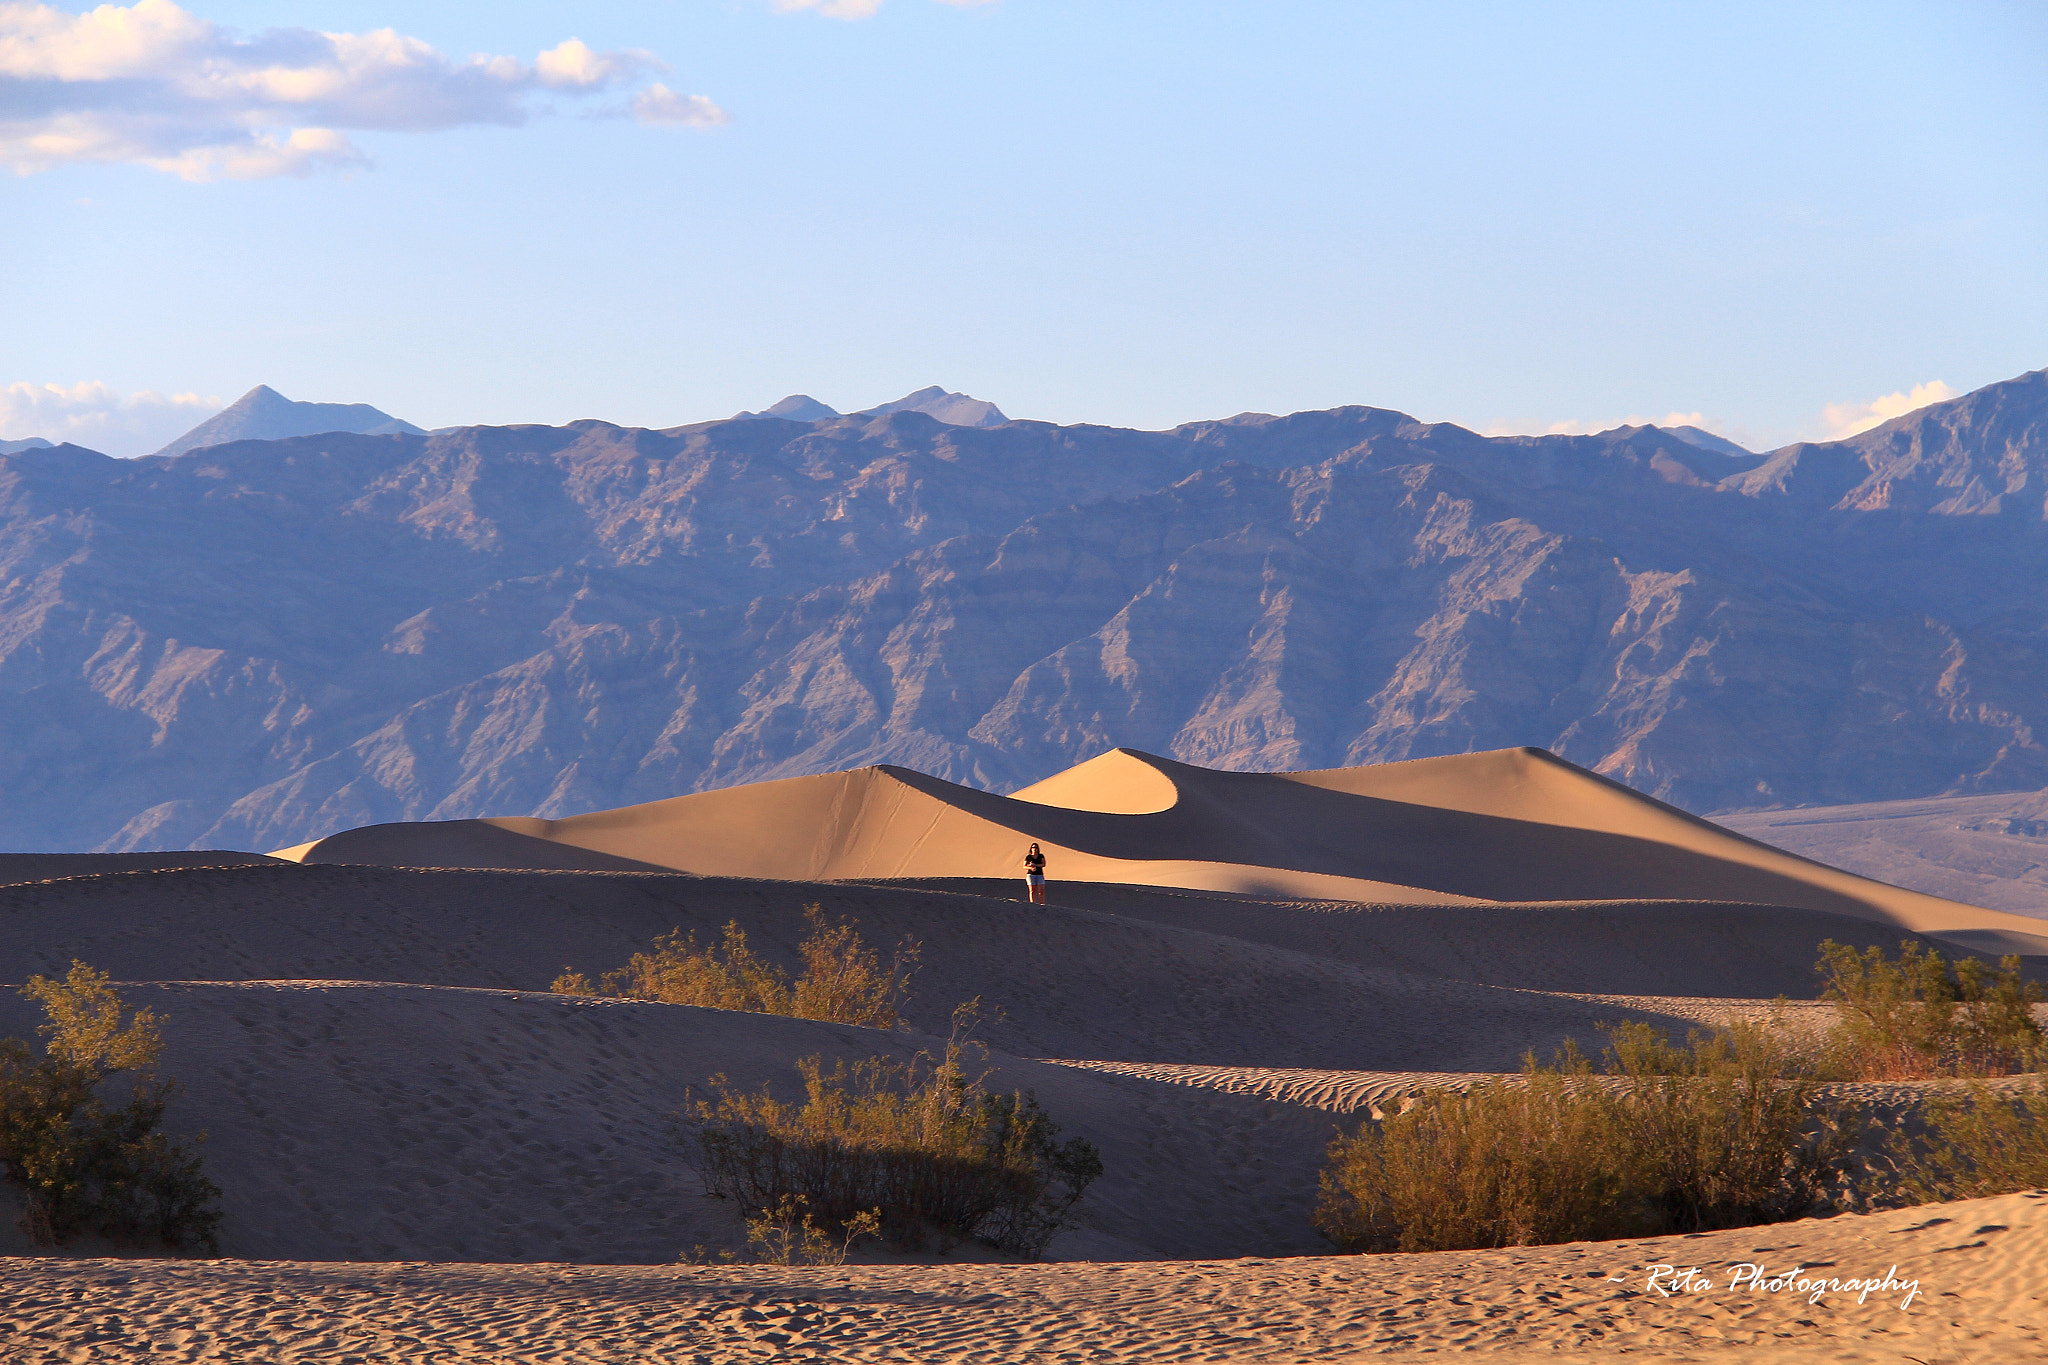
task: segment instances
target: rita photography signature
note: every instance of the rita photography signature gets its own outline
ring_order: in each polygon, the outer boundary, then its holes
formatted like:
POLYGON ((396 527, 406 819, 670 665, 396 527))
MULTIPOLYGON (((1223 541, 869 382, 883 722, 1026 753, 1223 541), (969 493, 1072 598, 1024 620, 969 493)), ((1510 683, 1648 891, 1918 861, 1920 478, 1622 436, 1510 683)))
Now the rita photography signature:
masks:
MULTIPOLYGON (((1828 1277, 1811 1273, 1805 1266, 1774 1274, 1764 1266, 1752 1263, 1731 1263, 1726 1281, 1718 1281, 1700 1267, 1679 1267, 1666 1263, 1645 1268, 1645 1289, 1662 1297, 1717 1291, 1762 1294, 1792 1294, 1804 1296, 1810 1304, 1819 1305, 1827 1295, 1855 1295, 1857 1304, 1864 1304, 1872 1294, 1902 1295, 1896 1306, 1903 1311, 1921 1293, 1918 1279, 1899 1280, 1895 1263, 1882 1277, 1828 1277)), ((1609 1282, 1626 1283, 1627 1276, 1609 1276, 1609 1282)))

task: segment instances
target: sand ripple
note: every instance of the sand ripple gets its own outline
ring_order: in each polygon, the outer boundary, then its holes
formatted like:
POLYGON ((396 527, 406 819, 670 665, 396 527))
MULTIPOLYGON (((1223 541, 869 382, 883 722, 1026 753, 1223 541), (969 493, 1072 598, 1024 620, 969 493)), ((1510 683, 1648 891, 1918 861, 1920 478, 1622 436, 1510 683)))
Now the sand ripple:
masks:
POLYGON ((0 1260, 0 1357, 27 1365, 93 1360, 292 1362, 769 1362, 1338 1361, 1389 1353, 1471 1351, 1565 1362, 1631 1358, 1868 1361, 2039 1360, 2048 1348, 2048 1284, 2038 1270, 2048 1253, 2048 1191, 1992 1199, 1685 1237, 1407 1256, 1041 1265, 863 1266, 834 1269, 0 1260), (1844 1279, 1886 1274, 1920 1282, 1918 1297, 1902 1309, 1902 1294, 1805 1296, 1728 1290, 1728 1267, 1739 1262, 1844 1279), (1699 1267, 1716 1287, 1664 1297, 1647 1289, 1648 1266, 1699 1267))
POLYGON ((1470 1072, 1379 1072, 1161 1064, 1095 1060, 1043 1059, 1071 1067, 1151 1081, 1247 1095, 1346 1114, 1371 1109, 1378 1118, 1380 1108, 1390 1102, 1431 1089, 1464 1089, 1491 1077, 1470 1072))

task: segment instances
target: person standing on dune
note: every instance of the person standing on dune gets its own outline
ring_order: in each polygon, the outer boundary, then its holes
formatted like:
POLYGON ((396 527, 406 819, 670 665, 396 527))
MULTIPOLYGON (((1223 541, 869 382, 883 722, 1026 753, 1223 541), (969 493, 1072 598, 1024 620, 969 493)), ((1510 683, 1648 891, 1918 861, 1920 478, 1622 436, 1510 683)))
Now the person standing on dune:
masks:
POLYGON ((1046 858, 1038 843, 1032 842, 1024 858, 1029 903, 1045 904, 1045 874, 1046 858))

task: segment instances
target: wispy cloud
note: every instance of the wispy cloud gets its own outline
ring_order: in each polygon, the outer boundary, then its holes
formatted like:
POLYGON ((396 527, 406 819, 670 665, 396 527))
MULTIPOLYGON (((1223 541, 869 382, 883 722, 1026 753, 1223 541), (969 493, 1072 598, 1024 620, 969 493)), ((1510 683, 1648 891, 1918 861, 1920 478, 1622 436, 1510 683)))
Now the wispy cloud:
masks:
MULTIPOLYGON (((0 1, 0 163, 24 175, 71 163, 136 163, 194 181, 253 179, 369 164, 345 133, 365 130, 426 132, 473 124, 520 125, 547 95, 578 97, 619 90, 667 68, 647 51, 598 51, 573 38, 539 54, 531 64, 500 55, 453 60, 424 42, 387 28, 360 35, 277 28, 244 40, 166 0, 146 0, 74 14, 43 4, 0 1)), ((642 122, 710 126, 726 119, 706 96, 682 96, 658 84, 640 92, 631 109, 642 122)))
POLYGON ((1914 385, 1911 389, 1882 396, 1867 403, 1828 404, 1822 411, 1828 440, 1844 439, 1925 406, 1959 396, 1945 383, 1939 379, 1914 385))
MULTIPOLYGON (((870 19, 881 7, 883 0, 771 0, 772 7, 779 13, 807 11, 831 18, 846 20, 870 19)), ((940 2, 959 8, 974 8, 998 2, 998 0, 940 0, 940 2)))
POLYGON ((1594 422, 1571 420, 1543 424, 1539 422, 1496 422, 1481 433, 1488 436, 1527 435, 1588 435, 1624 426, 1654 425, 1665 428, 1685 426, 1695 427, 1741 444, 1748 444, 1727 428, 1725 423, 1697 411, 1688 413, 1672 411, 1661 417, 1634 415, 1614 420, 1594 422))
POLYGON ((104 383, 91 381, 71 385, 16 383, 0 389, 0 439, 16 440, 37 436, 59 443, 70 442, 123 457, 150 453, 223 408, 223 399, 190 393, 171 395, 150 391, 123 394, 104 383))

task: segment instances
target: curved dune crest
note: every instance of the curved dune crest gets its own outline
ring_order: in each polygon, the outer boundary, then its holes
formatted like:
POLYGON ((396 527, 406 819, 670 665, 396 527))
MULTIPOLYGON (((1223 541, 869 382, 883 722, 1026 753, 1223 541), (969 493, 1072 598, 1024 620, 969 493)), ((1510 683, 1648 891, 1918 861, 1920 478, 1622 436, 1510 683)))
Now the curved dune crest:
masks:
POLYGON ((1180 800, 1180 789, 1151 756, 1119 747, 1010 794, 1012 799, 1073 810, 1132 815, 1156 814, 1170 809, 1180 800))
POLYGON ((1031 841, 1046 848, 1053 880, 1160 886, 1258 897, 1433 905, 1684 898, 1795 907, 1896 924, 1978 953, 2048 955, 2042 923, 1893 887, 1770 848, 1535 749, 1523 748, 1346 769, 1270 774, 1222 772, 1121 748, 1006 797, 888 765, 767 782, 555 820, 515 817, 363 827, 272 855, 304 862, 361 862, 387 865, 672 870, 704 875, 802 880, 1012 876, 1031 841))

